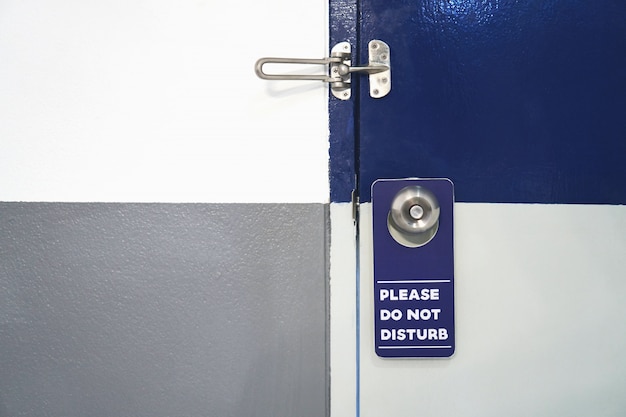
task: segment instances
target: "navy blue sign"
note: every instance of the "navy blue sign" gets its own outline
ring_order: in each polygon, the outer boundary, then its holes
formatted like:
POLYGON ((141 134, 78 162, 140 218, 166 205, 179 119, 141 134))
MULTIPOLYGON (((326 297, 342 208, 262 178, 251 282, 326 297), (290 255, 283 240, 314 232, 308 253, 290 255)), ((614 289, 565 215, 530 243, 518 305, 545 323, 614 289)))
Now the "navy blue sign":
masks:
POLYGON ((453 204, 454 194, 453 184, 448 179, 403 179, 399 180, 377 180, 372 186, 374 282, 375 346, 376 353, 382 357, 450 357, 455 351, 454 312, 453 204))

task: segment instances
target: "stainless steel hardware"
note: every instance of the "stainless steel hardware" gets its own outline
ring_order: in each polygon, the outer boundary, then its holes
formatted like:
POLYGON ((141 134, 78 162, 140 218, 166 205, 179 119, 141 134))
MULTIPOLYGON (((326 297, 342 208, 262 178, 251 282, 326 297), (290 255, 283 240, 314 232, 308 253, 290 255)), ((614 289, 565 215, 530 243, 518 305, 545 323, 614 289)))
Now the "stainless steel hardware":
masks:
POLYGON ((378 40, 373 40, 368 43, 369 61, 366 66, 351 66, 351 45, 347 42, 340 42, 332 48, 330 57, 319 59, 285 58, 260 58, 255 65, 255 71, 258 77, 267 80, 313 80, 325 82, 330 84, 332 95, 339 99, 348 100, 351 96, 351 73, 368 73, 370 86, 370 96, 374 98, 380 98, 385 96, 391 91, 390 48, 385 42, 378 40), (267 64, 293 64, 316 65, 328 65, 328 75, 276 74, 268 74, 263 67, 267 64))
POLYGON ((438 200, 430 190, 420 186, 410 186, 402 189, 397 193, 392 201, 390 210, 388 216, 388 228, 391 235, 396 241, 404 246, 411 247, 418 247, 427 244, 435 235, 439 227, 440 208, 438 200))

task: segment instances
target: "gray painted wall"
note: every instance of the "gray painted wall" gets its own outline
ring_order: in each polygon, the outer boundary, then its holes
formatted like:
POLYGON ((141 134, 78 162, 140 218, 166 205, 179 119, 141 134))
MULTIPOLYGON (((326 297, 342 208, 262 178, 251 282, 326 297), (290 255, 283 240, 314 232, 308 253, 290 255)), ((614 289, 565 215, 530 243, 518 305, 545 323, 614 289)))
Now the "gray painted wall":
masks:
POLYGON ((327 284, 327 205, 316 204, 140 204, 0 203, 0 416, 218 416, 319 417, 328 413, 327 284))

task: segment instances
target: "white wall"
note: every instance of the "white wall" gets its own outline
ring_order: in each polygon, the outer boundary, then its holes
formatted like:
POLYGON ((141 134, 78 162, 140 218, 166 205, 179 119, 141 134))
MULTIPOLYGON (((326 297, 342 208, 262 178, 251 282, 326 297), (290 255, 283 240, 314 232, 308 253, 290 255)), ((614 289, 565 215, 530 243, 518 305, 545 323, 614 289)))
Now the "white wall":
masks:
POLYGON ((278 0, 239 2, 217 2, 209 0, 25 1, 7 0, 0 4, 0 201, 315 202, 328 201, 328 140, 327 87, 320 83, 265 82, 254 75, 254 62, 262 56, 321 57, 327 53, 327 7, 322 0, 298 1, 278 0))

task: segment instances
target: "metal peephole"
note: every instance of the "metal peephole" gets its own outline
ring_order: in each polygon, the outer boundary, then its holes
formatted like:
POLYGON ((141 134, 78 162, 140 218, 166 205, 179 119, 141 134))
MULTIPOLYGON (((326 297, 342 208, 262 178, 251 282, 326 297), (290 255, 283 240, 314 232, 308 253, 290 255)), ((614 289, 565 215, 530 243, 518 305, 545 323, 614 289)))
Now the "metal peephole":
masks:
POLYGON ((432 192, 425 188, 420 186, 409 186, 402 189, 397 193, 392 201, 387 221, 388 230, 395 241, 404 246, 414 248, 424 246, 433 239, 436 234, 439 227, 440 207, 438 200, 432 192))

